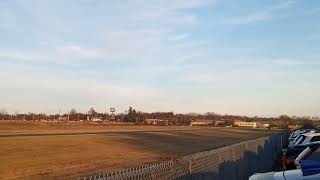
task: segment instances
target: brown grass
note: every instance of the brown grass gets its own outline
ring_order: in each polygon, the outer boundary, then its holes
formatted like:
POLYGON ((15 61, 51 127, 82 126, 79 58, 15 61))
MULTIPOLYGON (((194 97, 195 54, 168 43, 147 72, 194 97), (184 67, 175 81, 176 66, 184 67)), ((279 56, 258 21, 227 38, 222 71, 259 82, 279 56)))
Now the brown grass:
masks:
POLYGON ((0 123, 0 134, 17 132, 22 133, 57 132, 107 131, 105 134, 91 135, 46 136, 36 137, 20 137, 0 138, 0 179, 67 179, 85 175, 93 174, 101 171, 107 171, 141 165, 146 163, 157 162, 163 157, 175 155, 184 155, 200 151, 217 148, 226 145, 267 135, 267 131, 261 130, 230 128, 196 127, 179 127, 113 126, 95 125, 91 126, 73 125, 72 126, 60 124, 59 126, 52 127, 40 123, 30 124, 26 126, 20 124, 0 123), (10 129, 5 130, 9 125, 10 129))

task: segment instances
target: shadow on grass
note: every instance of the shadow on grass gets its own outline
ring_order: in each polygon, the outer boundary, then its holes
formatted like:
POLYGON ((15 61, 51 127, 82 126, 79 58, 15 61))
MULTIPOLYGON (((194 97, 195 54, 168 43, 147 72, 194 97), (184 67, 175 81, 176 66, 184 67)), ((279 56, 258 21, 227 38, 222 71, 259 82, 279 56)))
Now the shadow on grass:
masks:
POLYGON ((264 145, 258 147, 258 151, 254 152, 249 150, 246 150, 241 158, 235 161, 231 160, 223 160, 218 166, 217 171, 212 171, 192 172, 184 176, 180 177, 176 179, 183 180, 210 180, 214 179, 223 180, 246 180, 253 174, 258 172, 261 173, 265 172, 272 171, 273 162, 276 157, 277 151, 279 151, 279 146, 275 143, 278 143, 276 137, 274 137, 270 140, 266 140, 264 145))
MULTIPOLYGON (((237 143, 246 140, 261 137, 261 134, 240 133, 224 132, 221 130, 212 129, 212 132, 206 132, 201 134, 201 131, 176 131, 148 132, 122 132, 121 134, 115 133, 111 136, 124 137, 129 137, 122 140, 120 142, 132 145, 143 150, 156 153, 160 155, 169 156, 175 154, 177 154, 181 156, 202 151, 204 151, 218 148, 237 143)), ((110 134, 105 136, 108 137, 110 134)))

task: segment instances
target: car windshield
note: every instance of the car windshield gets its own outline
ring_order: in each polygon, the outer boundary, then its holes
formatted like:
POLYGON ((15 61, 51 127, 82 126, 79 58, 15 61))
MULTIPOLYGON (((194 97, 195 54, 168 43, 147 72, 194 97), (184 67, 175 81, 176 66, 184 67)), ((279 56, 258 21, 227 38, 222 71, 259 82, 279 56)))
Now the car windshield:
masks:
POLYGON ((316 142, 320 141, 320 136, 314 136, 311 140, 310 142, 316 142))
POLYGON ((296 145, 299 145, 300 144, 305 140, 306 136, 304 135, 302 135, 298 140, 296 143, 296 145))
POLYGON ((301 138, 301 134, 299 134, 294 140, 294 142, 296 142, 301 138))
POLYGON ((299 136, 301 134, 299 133, 293 133, 291 137, 291 138, 295 138, 299 136))

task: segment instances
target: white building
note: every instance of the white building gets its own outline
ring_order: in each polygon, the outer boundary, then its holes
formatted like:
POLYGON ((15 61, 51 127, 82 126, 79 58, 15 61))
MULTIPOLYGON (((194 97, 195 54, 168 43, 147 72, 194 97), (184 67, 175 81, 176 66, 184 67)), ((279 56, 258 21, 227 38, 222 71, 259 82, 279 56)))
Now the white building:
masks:
POLYGON ((95 117, 91 119, 93 120, 91 121, 98 122, 102 122, 102 119, 97 117, 95 117))
POLYGON ((145 123, 149 125, 172 125, 172 124, 169 120, 157 119, 145 119, 145 123))
POLYGON ((225 120, 218 120, 216 121, 215 122, 215 126, 223 126, 227 123, 226 122, 225 120))
POLYGON ((256 128, 257 128, 257 122, 249 122, 241 121, 237 121, 233 123, 236 124, 234 125, 241 127, 256 128))
POLYGON ((191 126, 204 126, 213 125, 214 124, 213 120, 195 120, 197 121, 192 121, 190 125, 191 126))

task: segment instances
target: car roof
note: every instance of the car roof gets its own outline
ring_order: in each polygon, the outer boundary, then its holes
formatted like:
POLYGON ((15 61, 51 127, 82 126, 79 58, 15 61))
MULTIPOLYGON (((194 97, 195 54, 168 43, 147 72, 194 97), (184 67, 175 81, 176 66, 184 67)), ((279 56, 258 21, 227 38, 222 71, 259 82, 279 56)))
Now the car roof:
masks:
POLYGON ((315 136, 320 136, 320 133, 308 132, 310 133, 301 134, 304 136, 314 137, 315 136))

